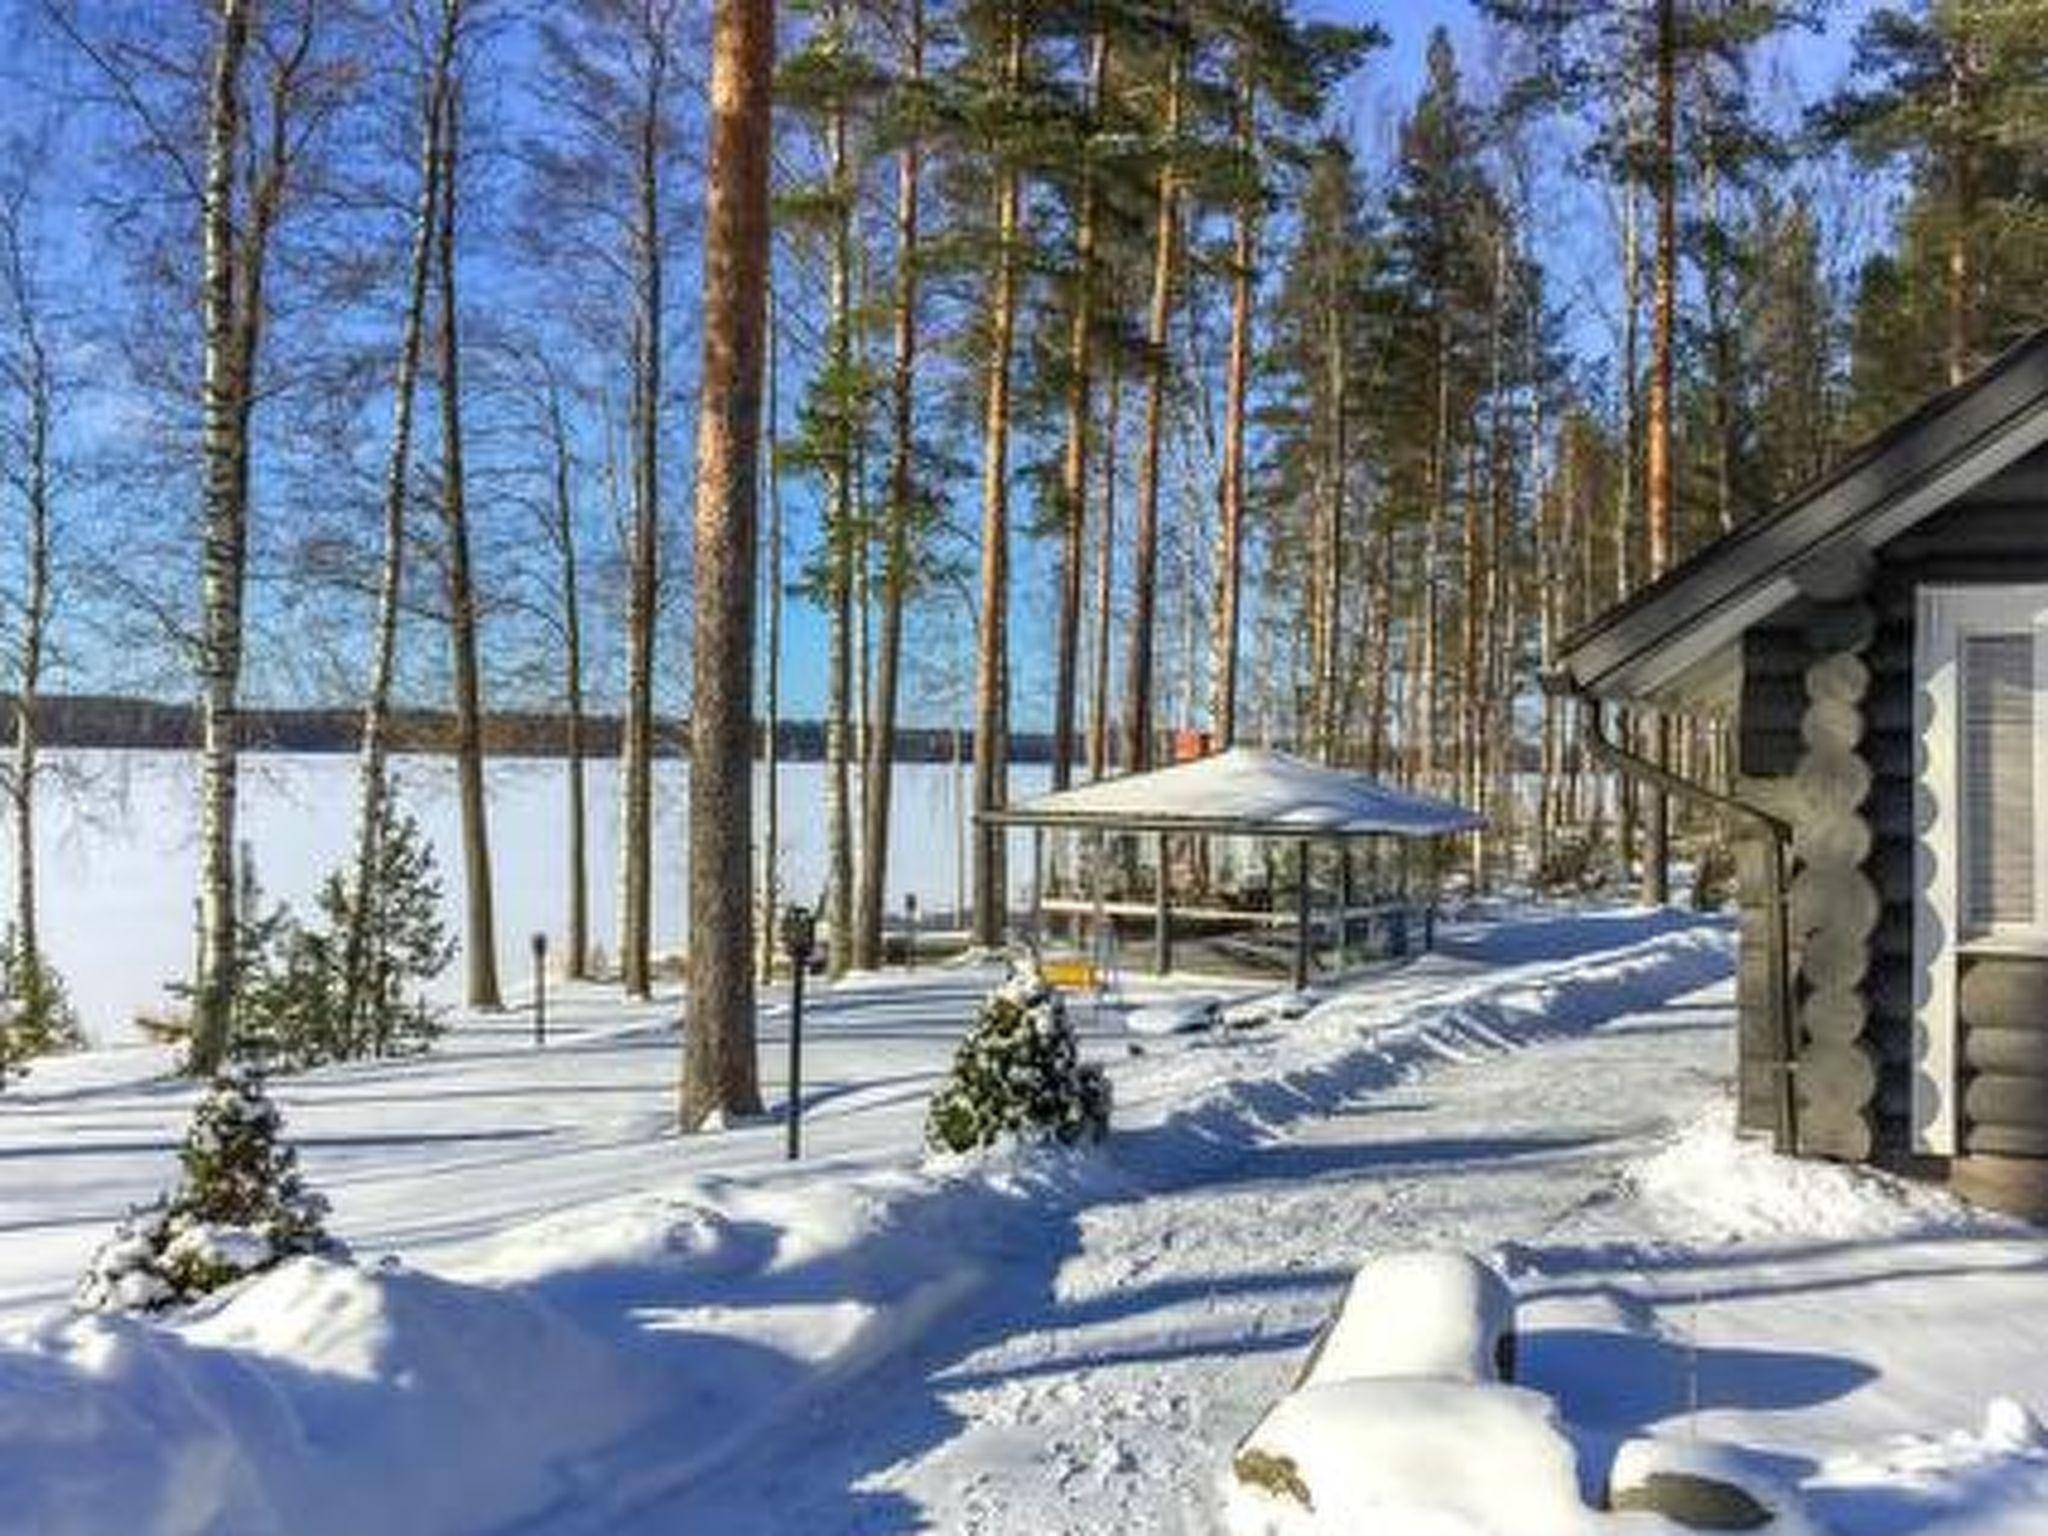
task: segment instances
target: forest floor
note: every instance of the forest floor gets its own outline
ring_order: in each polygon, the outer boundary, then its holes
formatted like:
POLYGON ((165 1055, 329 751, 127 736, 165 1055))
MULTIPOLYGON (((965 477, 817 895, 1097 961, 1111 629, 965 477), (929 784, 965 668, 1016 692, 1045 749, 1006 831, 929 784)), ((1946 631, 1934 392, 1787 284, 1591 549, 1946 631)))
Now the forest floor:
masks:
MULTIPOLYGON (((192 1093, 155 1048, 108 1049, 47 1065, 0 1097, 0 1531, 722 1533, 1217 1531, 1231 1448, 1279 1394, 1359 1261, 1397 1248, 1457 1246, 1494 1259, 1515 1285, 1525 1378, 1557 1401, 1590 1495, 1624 1435, 1733 1442, 1794 1487, 1817 1526, 1847 1536, 2048 1530, 2048 1449, 2031 1414, 2048 1408, 2048 1237, 1872 1175, 1781 1160, 1729 1131, 1731 933, 1719 923, 1619 910, 1537 914, 1449 929, 1437 954, 1358 981, 1297 1021, 1139 1042, 1116 1009, 1073 1011, 1117 1093, 1113 1136, 1096 1152, 935 1160, 918 1150, 924 1105, 992 973, 954 970, 859 978, 821 991, 806 1024, 805 1160, 787 1164, 774 1119, 681 1141, 673 1135, 674 999, 629 1009, 593 990, 558 998, 544 1049, 518 1015, 463 1021, 431 1058, 325 1069, 277 1084, 292 1136, 358 1263, 295 1262, 171 1323, 75 1317, 61 1310, 77 1274, 124 1207, 166 1184, 192 1093)), ((766 1096, 780 1104, 785 1011, 765 1018, 766 1096)))

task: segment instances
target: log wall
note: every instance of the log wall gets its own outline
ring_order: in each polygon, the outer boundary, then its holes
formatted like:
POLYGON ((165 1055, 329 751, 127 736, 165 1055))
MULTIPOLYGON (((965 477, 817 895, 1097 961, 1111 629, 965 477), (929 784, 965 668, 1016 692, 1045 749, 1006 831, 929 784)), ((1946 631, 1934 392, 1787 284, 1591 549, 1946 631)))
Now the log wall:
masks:
MULTIPOLYGON (((1867 1035, 1877 1061, 1878 1083, 1874 1104, 1875 1158, 1898 1165, 1911 1165, 1911 1082, 1916 816, 1919 801, 1913 667, 1918 589, 1923 585, 2048 583, 2048 508, 2041 500, 2048 455, 2038 453, 1880 549, 1869 598, 1877 626, 1865 656, 1870 672, 1862 755, 1872 774, 1866 809, 1873 837, 1863 868, 1879 903, 1863 990, 1869 1009, 1867 1035)), ((1960 1151, 1950 1171, 1959 1191, 2039 1219, 2048 1213, 2048 959, 1963 954, 1959 959, 1958 1023, 1963 1070, 1960 1151), (2018 1070, 2038 1060, 2041 1072, 2018 1070)))

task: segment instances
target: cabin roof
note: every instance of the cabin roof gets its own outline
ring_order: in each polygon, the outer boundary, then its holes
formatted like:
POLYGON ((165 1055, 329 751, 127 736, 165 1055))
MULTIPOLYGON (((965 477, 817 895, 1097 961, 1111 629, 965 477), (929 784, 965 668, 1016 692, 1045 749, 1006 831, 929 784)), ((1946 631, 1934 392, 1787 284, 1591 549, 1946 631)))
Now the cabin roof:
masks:
POLYGON ((1874 551, 2048 441, 2048 328, 2011 347, 1972 377, 1936 396, 1857 449, 1837 468, 1780 505, 1716 540, 1563 641, 1552 670, 1561 683, 1607 697, 1685 704, 1712 698, 1726 686, 1742 633, 1783 613, 1803 596, 1827 601, 1859 591, 1874 551))

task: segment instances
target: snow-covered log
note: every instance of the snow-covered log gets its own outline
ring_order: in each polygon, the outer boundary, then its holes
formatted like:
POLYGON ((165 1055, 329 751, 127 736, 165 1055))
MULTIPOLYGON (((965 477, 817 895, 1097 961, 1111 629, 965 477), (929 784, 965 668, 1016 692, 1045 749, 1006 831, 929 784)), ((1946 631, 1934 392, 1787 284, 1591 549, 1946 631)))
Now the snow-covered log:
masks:
POLYGON ((1296 1382, 1297 1387, 1354 1379, 1416 1377, 1472 1382, 1512 1381, 1514 1373, 1513 1297, 1504 1280, 1491 1268, 1463 1252, 1426 1250, 1387 1254, 1368 1261, 1355 1274, 1337 1310, 1315 1343, 1296 1382))
POLYGON ((1400 1532, 1404 1536, 1466 1536, 1475 1531, 1519 1536, 1584 1536, 1591 1515, 1579 1496, 1574 1449, 1558 1426, 1553 1404, 1541 1394, 1496 1383, 1398 1378, 1336 1381, 1303 1387, 1282 1398, 1235 1453, 1224 1498, 1229 1528, 1237 1536, 1351 1536, 1366 1532, 1400 1532))

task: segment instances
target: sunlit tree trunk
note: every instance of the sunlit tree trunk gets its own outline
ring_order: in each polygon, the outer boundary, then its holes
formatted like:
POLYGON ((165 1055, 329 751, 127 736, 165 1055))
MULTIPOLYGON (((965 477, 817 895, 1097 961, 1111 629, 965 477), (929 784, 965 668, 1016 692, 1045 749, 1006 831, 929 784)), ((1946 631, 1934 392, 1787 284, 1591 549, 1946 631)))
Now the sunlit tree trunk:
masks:
POLYGON ((16 471, 23 502, 23 538, 15 709, 15 759, 9 786, 15 834, 13 940, 27 986, 40 992, 44 968, 39 933, 35 820, 39 757, 38 714, 50 603, 52 487, 51 451, 54 420, 54 370, 38 316, 39 300, 32 284, 18 209, 0 212, 0 280, 15 312, 16 356, 10 374, 22 398, 24 429, 16 471))
MULTIPOLYGON (((1092 351, 1098 210, 1101 191, 1087 158, 1095 152, 1092 144, 1083 149, 1082 186, 1077 217, 1066 361, 1065 422, 1060 481, 1061 549, 1059 610, 1056 628, 1051 780, 1054 790, 1069 787, 1075 757, 1079 643, 1083 587, 1090 426, 1092 422, 1092 351)), ((1102 111, 1110 48, 1107 34, 1097 31, 1091 45, 1089 71, 1090 129, 1102 111)))
POLYGON ((1095 578, 1095 645, 1088 759, 1090 778, 1098 781, 1108 773, 1111 720, 1110 697, 1116 533, 1116 504, 1120 435, 1121 374, 1112 359, 1110 375, 1106 382, 1102 442, 1102 479, 1095 578))
POLYGON ((1177 169, 1171 158, 1179 131, 1184 60, 1177 50, 1169 66, 1163 134, 1169 157, 1158 172, 1154 222, 1153 271, 1147 328, 1147 381, 1145 420, 1139 467, 1125 707, 1127 712, 1126 771, 1141 772, 1152 766, 1159 504, 1169 377, 1170 324, 1180 221, 1177 169))
MULTIPOLYGON (((473 578, 464 457, 456 251, 459 99, 451 88, 444 110, 437 251, 439 310, 442 496, 447 594, 454 680, 455 746, 466 896, 464 948, 467 1002, 473 1009, 496 1010, 502 1007, 497 966, 492 875, 484 765, 477 597, 473 578)), ((449 12, 459 12, 463 0, 443 0, 449 12)))
POLYGON ((716 1117, 759 1112, 750 878, 754 614, 761 397, 770 237, 768 197, 775 34, 773 0, 716 0, 712 38, 711 127, 704 226, 703 343, 695 469, 694 651, 691 755, 689 991, 679 1117, 684 1130, 701 1129, 716 1117))
POLYGON ((645 997, 651 992, 654 732, 654 682, 659 601, 659 489, 663 359, 664 267, 660 193, 661 126, 669 63, 666 23, 650 17, 644 32, 647 54, 644 93, 636 125, 634 180, 636 199, 631 239, 634 298, 631 417, 633 481, 627 611, 627 689, 620 758, 621 836, 619 959, 621 985, 628 996, 645 997))
POLYGON ((243 644, 242 620, 247 541, 250 381, 245 370, 254 352, 245 335, 256 319, 238 313, 237 295, 247 287, 237 263, 235 177, 243 147, 242 80, 250 25, 250 0, 220 0, 208 99, 206 164, 201 215, 204 255, 202 290, 203 378, 202 628, 199 665, 201 691, 200 966, 195 989, 191 1068, 211 1073, 226 1056, 236 995, 237 925, 235 843, 238 754, 238 694, 243 644))
MULTIPOLYGON (((1652 361, 1647 413, 1646 480, 1649 574, 1653 581, 1669 568, 1674 552, 1673 395, 1677 274, 1676 55, 1675 0, 1659 0, 1656 49, 1656 144, 1657 250, 1654 283, 1652 361)), ((1643 899, 1655 906, 1668 900, 1669 830, 1668 798, 1655 790, 1648 795, 1643 899)), ((1668 720, 1660 712, 1653 723, 1656 759, 1661 765, 1669 755, 1668 720)))
MULTIPOLYGON (((1211 725, 1217 751, 1232 746, 1236 732, 1238 661, 1244 536, 1246 419, 1250 374, 1260 189, 1254 187, 1239 199, 1234 213, 1231 277, 1232 304, 1228 353, 1217 545, 1212 682, 1211 725)), ((1256 91, 1247 59, 1237 92, 1235 122, 1238 152, 1247 170, 1256 163, 1256 91)))
POLYGON ((405 302, 393 383, 392 425, 383 487, 382 548, 372 642, 370 675, 363 711, 358 814, 351 899, 343 965, 345 993, 340 1024, 349 1038, 335 1043, 344 1055, 358 1050, 365 1019, 378 871, 389 817, 388 732, 401 601, 415 410, 439 200, 443 134, 455 42, 455 12, 444 7, 422 105, 418 168, 419 189, 414 213, 405 302))
MULTIPOLYGON (((855 427, 848 418, 851 403, 836 398, 831 408, 836 423, 827 458, 827 584, 829 605, 825 742, 827 850, 826 926, 828 975, 839 977, 849 969, 853 958, 853 896, 854 876, 851 717, 853 704, 855 566, 863 536, 855 518, 855 427)), ((852 376, 854 339, 853 208, 849 175, 847 110, 843 99, 835 101, 828 121, 829 181, 834 208, 830 245, 828 312, 830 367, 839 391, 852 376)), ((844 12, 835 4, 826 23, 844 33, 844 12)))
MULTIPOLYGON (((982 485, 981 611, 977 650, 973 801, 977 819, 998 810, 1007 799, 1008 637, 1009 532, 1008 527, 1009 437, 1014 339, 1019 275, 1021 177, 1014 165, 1006 163, 997 172, 995 218, 996 255, 988 309, 989 332, 985 370, 982 485)), ((973 939, 976 944, 991 948, 1002 943, 1007 925, 1005 835, 1001 828, 978 819, 975 831, 973 939)), ((1023 77, 1024 22, 1014 10, 1009 19, 1004 68, 1005 91, 1014 98, 1023 77)))
MULTIPOLYGON (((919 336, 919 228, 923 146, 914 133, 899 152, 896 216, 896 260, 890 400, 891 426, 888 502, 885 513, 881 604, 874 685, 874 716, 867 746, 862 832, 863 859, 859 895, 856 964, 870 969, 881 964, 903 629, 911 575, 911 535, 915 518, 915 389, 919 336)), ((904 77, 914 85, 924 78, 924 0, 907 0, 904 77)))
POLYGON ((564 682, 568 890, 567 895, 567 951, 563 973, 571 979, 586 979, 589 973, 589 923, 586 786, 586 728, 583 686, 583 649, 578 544, 570 487, 571 461, 569 432, 557 387, 549 381, 548 424, 553 460, 553 530, 560 566, 564 682))

